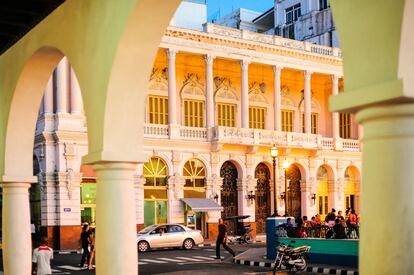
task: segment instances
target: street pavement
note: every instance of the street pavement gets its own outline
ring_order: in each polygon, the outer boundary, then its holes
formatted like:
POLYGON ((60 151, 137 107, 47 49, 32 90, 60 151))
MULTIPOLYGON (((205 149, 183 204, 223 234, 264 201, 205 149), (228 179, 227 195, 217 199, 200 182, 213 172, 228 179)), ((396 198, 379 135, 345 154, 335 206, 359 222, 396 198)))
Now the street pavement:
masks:
MULTIPOLYGON (((222 261, 214 259, 215 255, 215 247, 202 247, 190 250, 174 249, 156 250, 143 253, 139 253, 139 275, 162 274, 175 274, 173 275, 184 274, 199 275, 206 274, 247 274, 251 275, 256 274, 271 274, 271 269, 263 267, 254 267, 239 265, 232 263, 232 257, 226 250, 221 250, 222 261)), ((53 274, 94 274, 96 272, 82 269, 77 266, 82 256, 78 254, 68 254, 66 255, 55 255, 52 265, 53 270, 53 274)), ((233 246, 237 254, 247 250, 250 246, 233 246)), ((288 273, 291 274, 310 274, 308 273, 288 273)), ((277 274, 286 274, 283 271, 277 274)))

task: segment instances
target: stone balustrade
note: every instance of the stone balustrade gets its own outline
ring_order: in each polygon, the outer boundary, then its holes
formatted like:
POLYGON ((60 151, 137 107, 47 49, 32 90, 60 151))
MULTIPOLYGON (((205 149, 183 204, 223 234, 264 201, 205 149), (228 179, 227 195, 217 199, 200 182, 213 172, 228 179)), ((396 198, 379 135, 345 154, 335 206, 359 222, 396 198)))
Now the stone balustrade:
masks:
POLYGON ((340 48, 334 48, 296 40, 284 38, 279 36, 268 34, 258 33, 247 30, 241 30, 223 26, 212 24, 214 23, 205 23, 204 26, 204 32, 211 33, 223 36, 247 40, 263 43, 280 46, 301 50, 314 53, 328 56, 332 56, 340 58, 342 56, 340 48))
POLYGON ((179 126, 179 135, 170 137, 168 125, 149 124, 145 124, 144 129, 144 137, 147 138, 188 140, 208 142, 209 141, 221 144, 232 144, 258 146, 271 146, 274 144, 280 147, 325 150, 336 150, 354 152, 361 152, 360 142, 358 140, 346 139, 340 139, 334 140, 334 138, 326 137, 320 135, 290 132, 275 131, 271 130, 253 129, 217 126, 212 129, 211 138, 208 138, 208 130, 204 128, 179 126))
POLYGON ((207 129, 205 128, 193 127, 189 127, 181 126, 180 129, 180 136, 182 139, 199 140, 206 141, 207 139, 207 129))
POLYGON ((169 130, 168 125, 156 124, 145 124, 144 127, 144 136, 150 138, 155 138, 168 139, 169 137, 169 130))

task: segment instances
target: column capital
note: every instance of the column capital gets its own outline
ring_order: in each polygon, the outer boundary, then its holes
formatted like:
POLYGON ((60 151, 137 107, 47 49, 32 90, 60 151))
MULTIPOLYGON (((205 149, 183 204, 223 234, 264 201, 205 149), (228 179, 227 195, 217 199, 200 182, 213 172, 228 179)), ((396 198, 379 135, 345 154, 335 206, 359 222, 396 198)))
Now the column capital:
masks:
POLYGON ((284 67, 280 65, 273 65, 273 72, 276 74, 280 74, 281 70, 285 68, 284 67))
POLYGON ((338 82, 341 77, 341 75, 336 74, 332 74, 331 77, 332 82, 334 82, 338 83, 338 82))
POLYGON ((206 63, 206 65, 213 65, 214 60, 216 57, 217 56, 210 54, 208 54, 204 56, 204 59, 206 63))
POLYGON ((104 172, 113 170, 116 171, 135 171, 137 163, 132 162, 128 162, 108 161, 103 161, 99 162, 100 161, 93 163, 94 170, 97 172, 104 171, 104 172))
POLYGON ((31 187, 31 183, 29 182, 2 182, 0 185, 2 189, 13 190, 17 190, 21 189, 23 190, 27 190, 31 187))
POLYGON ((240 60, 241 69, 243 70, 247 70, 248 69, 248 65, 252 62, 251 61, 247 59, 244 59, 240 60))
POLYGON ((169 48, 165 50, 169 60, 177 58, 176 57, 176 55, 179 51, 177 49, 169 48))
POLYGON ((313 71, 308 70, 304 70, 306 71, 303 71, 305 79, 310 79, 312 74, 313 74, 313 71))

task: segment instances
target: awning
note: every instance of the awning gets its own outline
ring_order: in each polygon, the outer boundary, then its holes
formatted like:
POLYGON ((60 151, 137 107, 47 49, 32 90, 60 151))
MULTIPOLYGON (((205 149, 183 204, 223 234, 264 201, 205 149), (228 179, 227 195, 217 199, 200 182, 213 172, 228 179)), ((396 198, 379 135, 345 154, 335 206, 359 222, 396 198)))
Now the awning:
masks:
POLYGON ((223 211, 223 207, 218 204, 214 200, 205 198, 182 198, 181 200, 185 203, 192 208, 193 211, 198 212, 218 211, 223 211))

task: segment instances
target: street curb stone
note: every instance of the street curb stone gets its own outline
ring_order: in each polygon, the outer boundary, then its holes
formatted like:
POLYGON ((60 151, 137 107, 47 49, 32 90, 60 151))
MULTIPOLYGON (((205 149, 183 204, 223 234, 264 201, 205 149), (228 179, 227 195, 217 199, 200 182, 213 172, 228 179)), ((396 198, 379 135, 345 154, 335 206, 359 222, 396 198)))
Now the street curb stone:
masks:
MULTIPOLYGON (((305 272, 309 272, 323 274, 328 274, 347 275, 359 275, 358 271, 342 269, 331 268, 312 266, 313 267, 308 266, 305 272)), ((236 264, 251 266, 264 267, 272 268, 274 267, 274 263, 268 262, 255 261, 245 260, 241 260, 233 259, 233 262, 236 264)))

